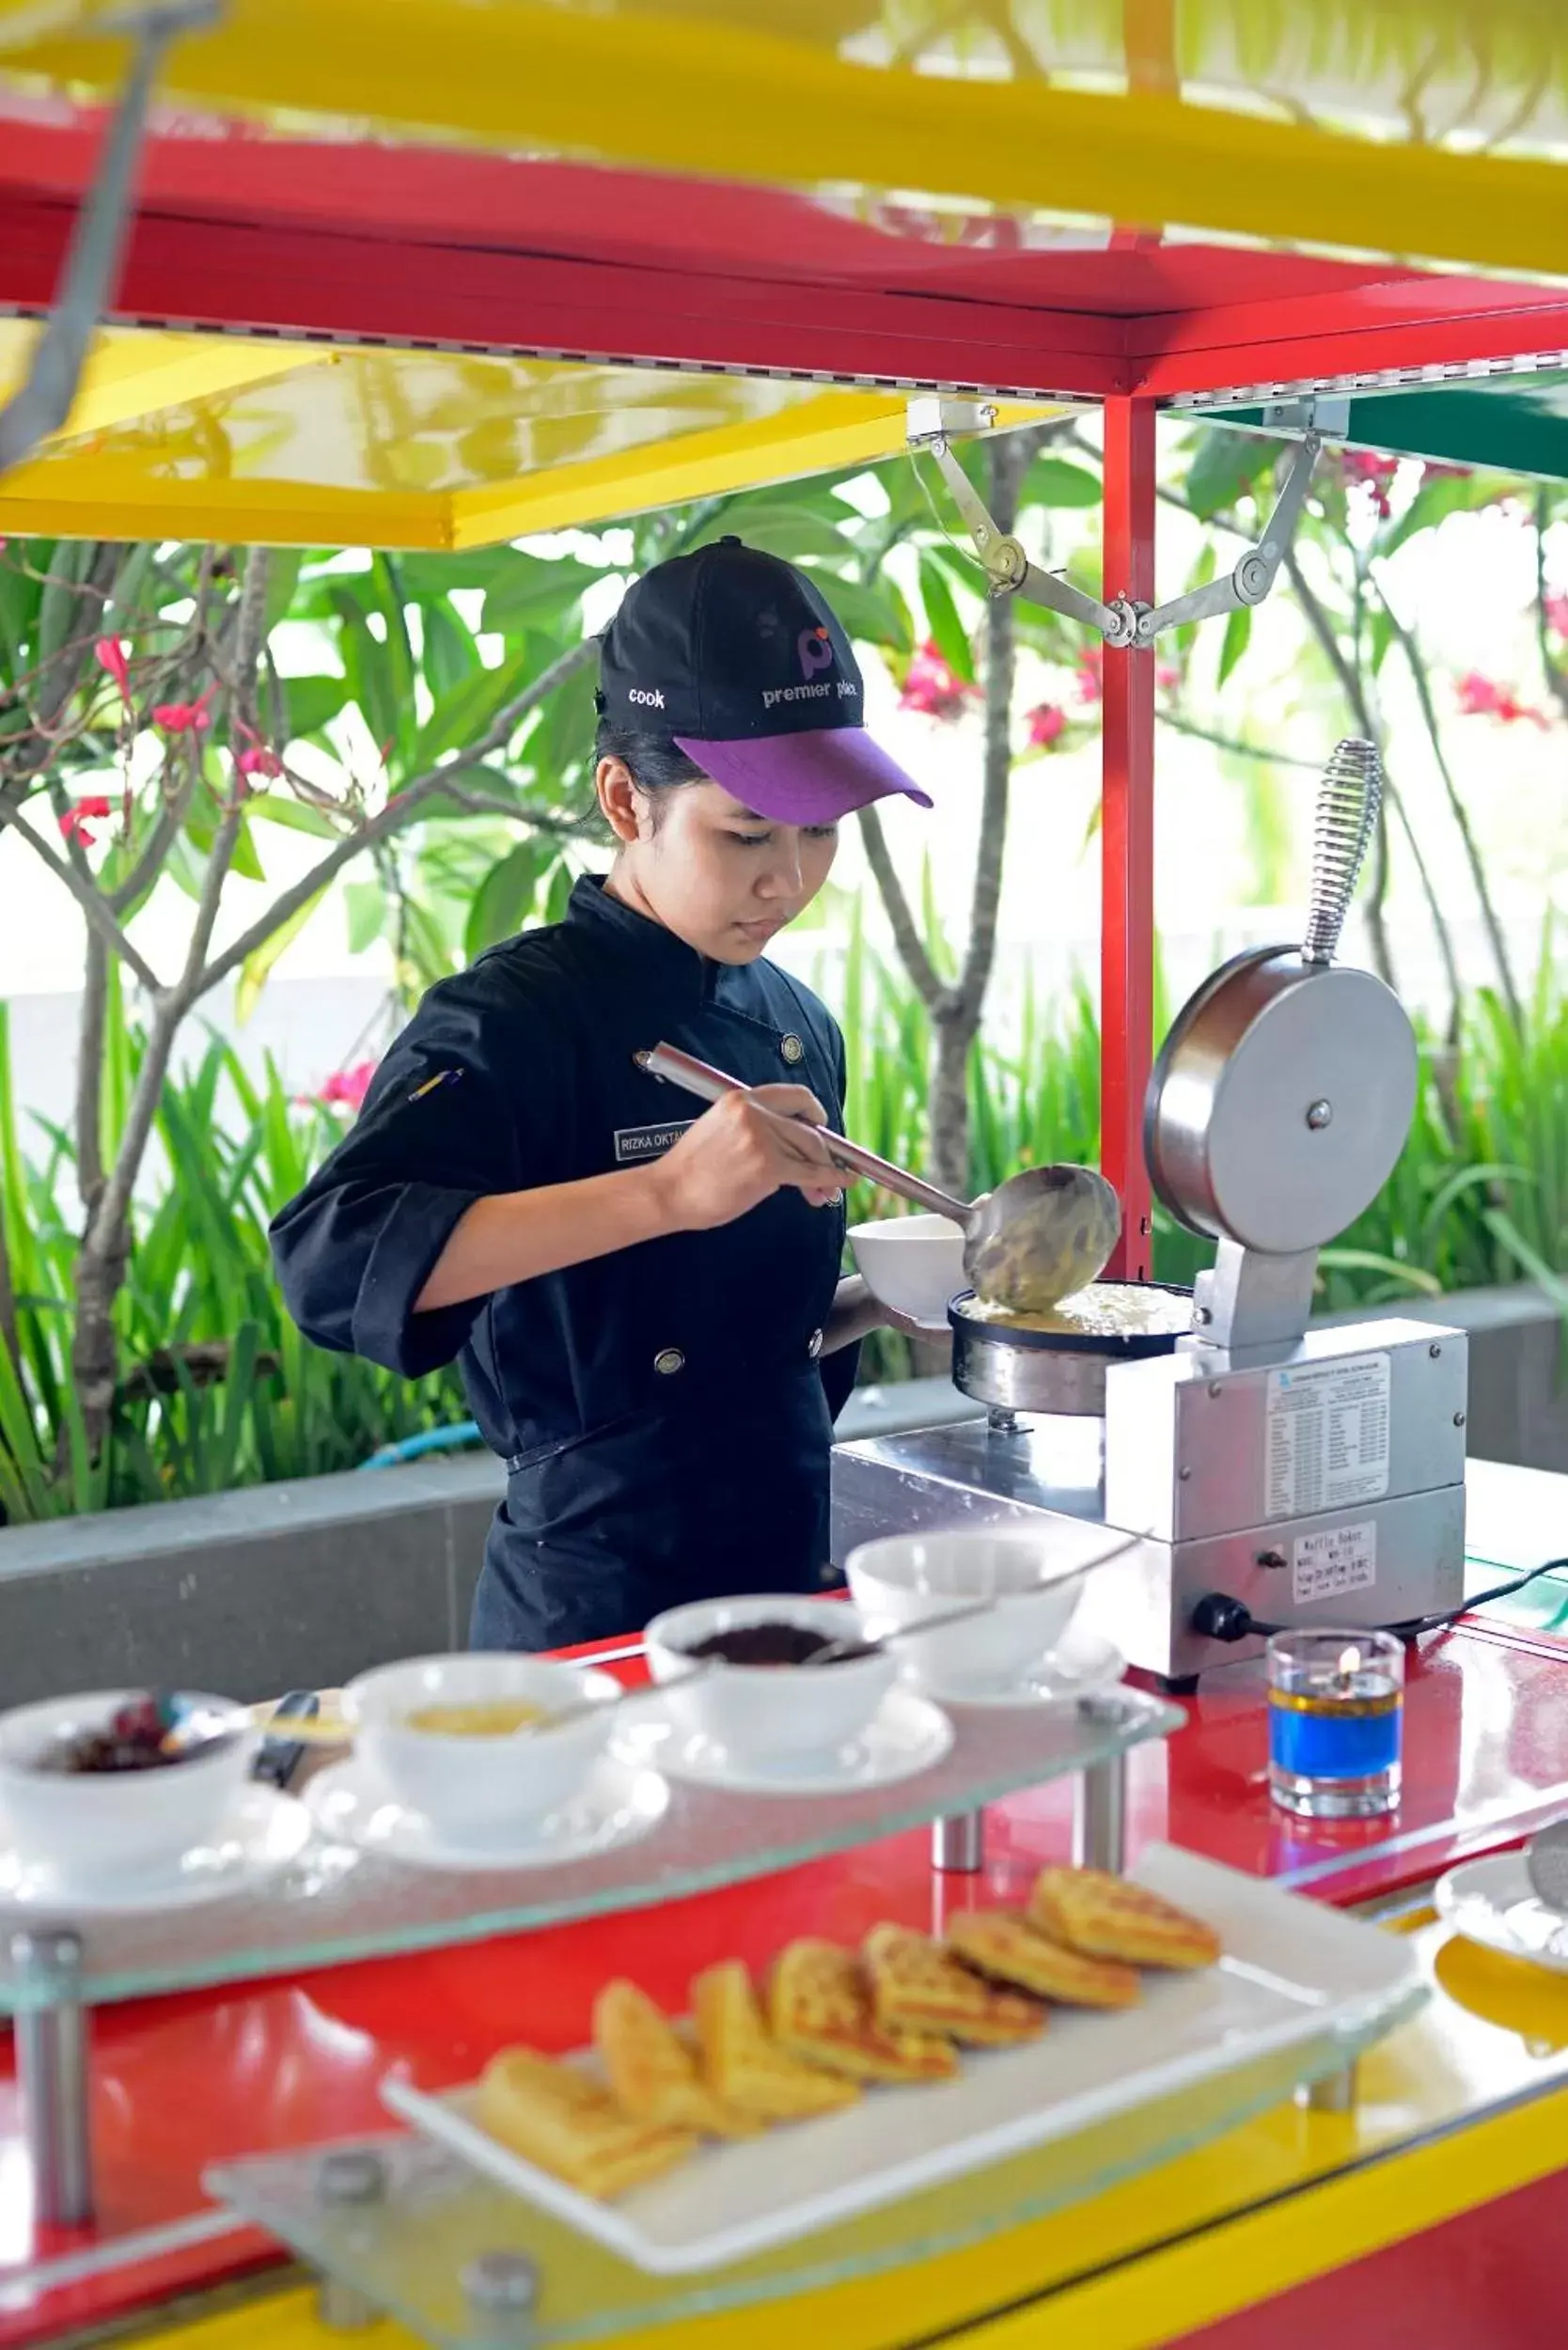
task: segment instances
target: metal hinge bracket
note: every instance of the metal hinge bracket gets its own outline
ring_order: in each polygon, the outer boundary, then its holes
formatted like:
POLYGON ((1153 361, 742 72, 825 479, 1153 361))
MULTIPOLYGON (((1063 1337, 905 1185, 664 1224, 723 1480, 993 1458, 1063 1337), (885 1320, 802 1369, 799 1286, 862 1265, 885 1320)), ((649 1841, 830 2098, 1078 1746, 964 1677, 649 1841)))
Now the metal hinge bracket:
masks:
POLYGON ((1149 647, 1168 629, 1263 603, 1293 541, 1328 419, 1315 415, 1313 402, 1294 403, 1289 424, 1302 432, 1301 445, 1259 544, 1246 552, 1227 575, 1155 607, 1121 597, 1104 603, 1033 564, 1018 539, 999 530, 951 448, 950 435, 981 431, 996 412, 971 402, 920 399, 908 403, 908 441, 912 451, 927 450, 935 461, 970 533, 992 596, 1014 594, 1097 632, 1111 647, 1149 647))

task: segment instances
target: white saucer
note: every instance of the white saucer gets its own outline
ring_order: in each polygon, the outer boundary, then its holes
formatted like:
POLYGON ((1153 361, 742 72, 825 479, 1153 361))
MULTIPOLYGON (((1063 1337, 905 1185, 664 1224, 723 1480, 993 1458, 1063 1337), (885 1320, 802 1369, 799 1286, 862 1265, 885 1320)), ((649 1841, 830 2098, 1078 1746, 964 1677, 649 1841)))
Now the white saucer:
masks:
POLYGON ((786 1764, 769 1766, 738 1761, 725 1748, 701 1734, 685 1734, 650 1703, 615 1739, 613 1750, 629 1762, 641 1761, 676 1778, 729 1792, 784 1795, 837 1794, 884 1787, 925 1772, 945 1757, 953 1743, 953 1725, 934 1702, 908 1689, 897 1685, 890 1690, 865 1731, 843 1747, 815 1753, 786 1764))
POLYGON ((1053 1704, 1100 1692, 1121 1682, 1126 1663, 1123 1653, 1107 1637, 1070 1628, 1055 1650, 1008 1673, 969 1680, 920 1673, 917 1685, 942 1703, 986 1708, 1014 1708, 1053 1704))
POLYGON ((606 1756, 599 1760, 576 1798, 554 1813, 515 1826, 505 1839, 459 1844, 443 1840, 426 1817, 400 1803, 368 1764, 355 1756, 321 1772, 309 1783, 304 1798, 323 1834, 410 1866, 462 1872, 533 1870, 602 1855, 642 1838, 656 1825, 667 1809, 670 1789, 649 1766, 606 1756))
POLYGON ((1532 1892, 1522 1851, 1474 1859, 1452 1870, 1438 1882, 1434 1899, 1440 1918, 1465 1938, 1512 1957, 1524 1959, 1553 1971, 1568 1974, 1568 1916, 1548 1907, 1532 1892))
POLYGON ((71 1916, 110 1916, 192 1906, 248 1892, 296 1858, 310 1838, 311 1819, 302 1801, 267 1786, 253 1783, 242 1792, 218 1840, 185 1855, 182 1863, 121 1880, 97 1870, 91 1881, 73 1884, 58 1867, 26 1863, 8 1841, 0 1840, 0 1911, 17 1909, 71 1916))

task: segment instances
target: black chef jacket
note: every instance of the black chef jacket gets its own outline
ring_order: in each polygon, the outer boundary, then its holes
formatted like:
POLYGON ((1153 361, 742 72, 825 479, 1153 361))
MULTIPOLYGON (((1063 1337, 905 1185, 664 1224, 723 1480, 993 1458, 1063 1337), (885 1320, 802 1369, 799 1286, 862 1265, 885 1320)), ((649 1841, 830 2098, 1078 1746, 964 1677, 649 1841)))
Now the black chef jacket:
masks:
POLYGON ((785 1189, 725 1228, 664 1237, 456 1306, 416 1314, 415 1302, 462 1214, 480 1197, 590 1177, 661 1156, 703 1105, 637 1067, 635 1054, 666 1041, 751 1082, 801 1082, 841 1124, 845 1055, 839 1029, 814 995, 774 964, 716 965, 588 879, 576 884, 564 922, 516 936, 431 991, 379 1068, 355 1126, 271 1230, 274 1257, 288 1307, 308 1338, 416 1377, 458 1358, 475 1418, 510 1475, 489 1538, 470 1633, 476 1647, 545 1649, 636 1629, 662 1607, 724 1592, 819 1590, 827 1580, 830 1423, 854 1384, 855 1350, 818 1361, 839 1272, 846 1216, 785 1189))

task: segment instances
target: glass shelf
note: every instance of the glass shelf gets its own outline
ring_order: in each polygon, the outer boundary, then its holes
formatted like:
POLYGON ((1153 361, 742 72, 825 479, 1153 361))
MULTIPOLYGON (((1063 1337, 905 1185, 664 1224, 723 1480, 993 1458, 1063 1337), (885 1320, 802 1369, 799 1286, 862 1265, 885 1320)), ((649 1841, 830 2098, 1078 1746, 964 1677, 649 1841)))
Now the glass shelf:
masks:
MULTIPOLYGON (((1363 2006, 1353 2022, 1250 2060, 1090 2128, 729 2267, 673 2278, 648 2275, 478 2175, 441 2146, 401 2134, 359 2142, 381 2157, 385 2188, 376 2201, 345 2205, 319 2193, 320 2153, 273 2155, 214 2167, 204 2180, 209 2191, 321 2272, 442 2350, 549 2350, 827 2288, 964 2248, 1104 2192, 1201 2145, 1289 2098, 1296 2087, 1341 2072, 1421 2005, 1423 1990, 1406 1985, 1363 2006), (521 2256, 532 2269, 537 2295, 531 2311, 497 2314, 476 2306, 464 2284, 476 2262, 495 2254, 521 2256)), ((1150 2206, 1151 2235, 1159 2232, 1158 2205, 1150 2206)))
POLYGON ((1185 1718, 1179 1708, 1132 1689, 1117 1688, 1094 1697, 1031 1709, 952 1709, 955 1738, 949 1753, 927 1772, 894 1786, 833 1794, 746 1796, 672 1782, 668 1808, 650 1834, 617 1850, 548 1868, 439 1872, 331 1840, 320 1827, 293 1864, 233 1898, 158 1913, 97 1917, 8 1904, 0 1916, 0 2013, 13 2013, 41 1998, 10 1959, 10 1935, 20 1928, 71 1924, 82 1940, 81 1997, 94 2003, 213 1984, 483 1938, 660 1903, 780 1871, 949 1816, 968 1813, 1012 1793, 1108 1762, 1142 1743, 1170 1735, 1185 1718))

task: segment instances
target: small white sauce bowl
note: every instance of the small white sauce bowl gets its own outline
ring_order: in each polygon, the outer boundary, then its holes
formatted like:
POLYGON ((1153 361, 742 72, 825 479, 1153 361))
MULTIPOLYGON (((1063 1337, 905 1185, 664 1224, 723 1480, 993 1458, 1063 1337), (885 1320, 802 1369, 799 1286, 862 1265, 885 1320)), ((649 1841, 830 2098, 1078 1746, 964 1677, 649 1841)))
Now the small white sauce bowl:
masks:
POLYGON ((61 1743, 89 1732, 106 1731, 117 1710, 148 1696, 143 1689, 84 1692, 29 1704, 0 1715, 0 1822, 25 1865, 52 1867, 68 1885, 87 1878, 129 1878, 178 1868, 187 1856, 218 1840, 243 1791, 262 1739, 246 1708, 222 1697, 192 1692, 175 1692, 183 1715, 211 1728, 222 1741, 180 1762, 119 1773, 69 1773, 39 1767, 39 1758, 61 1743))
POLYGON ((852 1227, 847 1235, 858 1270, 877 1301, 914 1321, 946 1328, 948 1302, 968 1285, 964 1266, 964 1233, 961 1228, 941 1214, 927 1213, 886 1218, 852 1227))
POLYGON ((1105 1547, 1105 1528, 1087 1525, 1044 1530, 996 1528, 892 1536, 864 1544, 850 1555, 845 1567, 853 1598, 873 1637, 990 1599, 990 1610, 966 1622, 900 1639, 893 1651, 911 1680, 931 1690, 993 1683, 1017 1673, 1046 1656, 1061 1640, 1082 1594, 1082 1569, 1105 1547))
POLYGON ((782 1768, 822 1758, 850 1744, 868 1727, 899 1673, 896 1653, 817 1666, 755 1666, 695 1657, 689 1652, 710 1637, 756 1624, 786 1623, 838 1639, 854 1640, 865 1637, 857 1610, 842 1602, 765 1594, 697 1602, 665 1612, 649 1623, 644 1637, 651 1677, 667 1690, 668 1711, 681 1731, 708 1738, 738 1764, 782 1768))
POLYGON ((606 1673, 520 1653, 479 1652, 428 1656, 377 1668, 350 1682, 343 1693, 343 1715, 355 1726, 357 1749, 400 1803, 424 1816, 437 1834, 454 1842, 494 1841, 557 1811, 578 1792, 610 1738, 619 1684, 606 1673), (430 1706, 489 1704, 524 1700, 557 1714, 588 1703, 594 1710, 555 1729, 546 1724, 492 1736, 412 1728, 409 1717, 430 1706))

